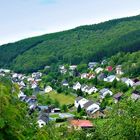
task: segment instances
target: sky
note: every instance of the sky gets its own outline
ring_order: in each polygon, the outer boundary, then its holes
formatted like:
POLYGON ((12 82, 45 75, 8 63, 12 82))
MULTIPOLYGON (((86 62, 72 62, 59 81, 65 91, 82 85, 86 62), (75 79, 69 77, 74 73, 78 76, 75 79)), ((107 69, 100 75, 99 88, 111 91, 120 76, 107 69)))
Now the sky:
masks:
POLYGON ((97 23, 117 18, 132 16, 140 14, 140 0, 0 0, 0 44, 4 44, 6 43, 13 42, 26 38, 40 35, 55 32, 66 30, 82 25, 88 25, 97 23))

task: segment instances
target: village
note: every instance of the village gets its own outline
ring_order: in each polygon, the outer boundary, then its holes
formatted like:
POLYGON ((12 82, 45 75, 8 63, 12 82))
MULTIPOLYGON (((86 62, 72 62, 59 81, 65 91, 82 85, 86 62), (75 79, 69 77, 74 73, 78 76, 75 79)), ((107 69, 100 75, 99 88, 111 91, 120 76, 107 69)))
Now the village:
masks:
POLYGON ((93 120, 98 118, 102 119, 106 118, 107 113, 112 109, 111 105, 119 103, 122 100, 127 99, 136 101, 140 99, 140 90, 136 90, 140 88, 140 82, 139 78, 130 78, 126 76, 124 71, 121 65, 115 66, 108 65, 107 61, 105 60, 100 63, 96 62, 90 62, 86 65, 59 65, 56 71, 54 69, 52 73, 51 66, 47 66, 42 70, 28 74, 16 73, 10 70, 6 69, 0 69, 0 76, 7 77, 11 79, 12 83, 16 84, 19 88, 19 92, 18 97, 20 101, 26 103, 28 107, 29 116, 36 111, 38 115, 37 119, 37 123, 40 128, 52 121, 55 122, 55 125, 58 126, 66 124, 68 127, 72 127, 76 129, 86 128, 90 128, 94 127, 94 122, 93 120))

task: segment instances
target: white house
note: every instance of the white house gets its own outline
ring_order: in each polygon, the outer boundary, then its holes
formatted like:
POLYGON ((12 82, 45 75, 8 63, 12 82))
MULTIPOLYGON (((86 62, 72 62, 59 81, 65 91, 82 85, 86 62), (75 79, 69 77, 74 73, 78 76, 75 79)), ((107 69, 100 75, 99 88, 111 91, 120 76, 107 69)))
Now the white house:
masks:
POLYGON ((36 72, 32 73, 32 78, 36 78, 39 79, 42 75, 42 73, 40 72, 36 72))
POLYGON ((88 100, 82 97, 77 97, 74 104, 75 104, 75 106, 77 109, 80 104, 81 108, 83 108, 85 103, 89 102, 88 101, 88 100))
POLYGON ((25 87, 26 86, 24 82, 22 81, 17 83, 19 84, 18 85, 21 87, 25 87))
POLYGON ((26 96, 21 90, 18 95, 18 98, 26 97, 26 96))
POLYGON ((99 105, 95 103, 92 102, 94 101, 88 101, 88 102, 84 104, 84 109, 85 109, 87 113, 93 114, 94 113, 100 109, 99 105))
POLYGON ((94 103, 94 104, 91 105, 86 109, 88 113, 89 112, 92 114, 99 110, 100 109, 99 105, 94 103))
POLYGON ((95 72, 98 74, 103 71, 103 68, 99 67, 95 69, 95 72))
POLYGON ((109 96, 113 95, 112 91, 108 90, 110 89, 105 88, 99 91, 101 98, 105 98, 106 95, 111 95, 109 96))
POLYGON ((85 89, 85 93, 86 92, 89 94, 95 93, 99 90, 97 88, 93 86, 94 87, 89 87, 85 89))
POLYGON ((88 87, 88 86, 84 84, 84 85, 81 86, 81 91, 84 92, 85 92, 88 87))
POLYGON ((94 70, 92 69, 98 65, 98 63, 96 62, 89 62, 88 65, 89 69, 90 69, 94 70))
POLYGON ((140 86, 140 81, 139 81, 135 83, 134 84, 133 86, 135 87, 140 86))
POLYGON ((128 78, 121 78, 121 81, 125 83, 127 86, 131 86, 131 88, 134 84, 134 81, 128 78))
POLYGON ((65 80, 63 80, 62 83, 63 86, 69 86, 69 83, 65 80))
POLYGON ((83 73, 82 75, 81 73, 81 79, 86 79, 87 77, 87 73, 83 73))
POLYGON ((108 82, 112 82, 116 79, 118 81, 119 81, 119 77, 118 79, 115 75, 111 75, 109 76, 105 78, 104 77, 104 81, 108 82))
POLYGON ((67 70, 64 65, 60 65, 59 67, 60 73, 64 74, 68 71, 67 70))
POLYGON ((0 73, 4 72, 5 73, 10 73, 11 70, 7 69, 0 69, 0 73))
POLYGON ((123 74, 121 65, 117 65, 119 66, 116 66, 116 74, 118 75, 122 75, 123 74))
POLYGON ((27 81, 30 82, 30 81, 34 81, 34 78, 30 77, 27 77, 27 81))
POLYGON ((69 65, 69 70, 75 70, 77 67, 77 65, 71 65, 70 67, 69 65))
POLYGON ((41 128, 47 124, 49 120, 49 119, 48 115, 45 113, 44 113, 40 115, 38 121, 37 122, 39 127, 41 128))
POLYGON ((74 90, 77 90, 81 88, 81 84, 78 82, 74 84, 73 87, 74 90))
POLYGON ((48 93, 52 91, 53 90, 51 86, 47 86, 44 91, 46 92, 44 93, 48 93))
POLYGON ((18 74, 17 73, 13 73, 12 76, 12 78, 18 78, 18 74))
POLYGON ((38 85, 36 81, 33 81, 31 85, 32 90, 33 89, 37 88, 38 85))
POLYGON ((140 98, 140 92, 138 91, 134 91, 131 96, 131 99, 135 100, 139 100, 140 98))

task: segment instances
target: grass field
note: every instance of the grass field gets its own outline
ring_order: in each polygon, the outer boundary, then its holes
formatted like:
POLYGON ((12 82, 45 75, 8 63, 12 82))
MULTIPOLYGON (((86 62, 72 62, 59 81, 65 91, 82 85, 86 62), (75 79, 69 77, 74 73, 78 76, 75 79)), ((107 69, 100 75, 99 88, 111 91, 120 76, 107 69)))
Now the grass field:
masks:
POLYGON ((75 99, 75 96, 71 95, 67 95, 63 94, 64 93, 59 94, 55 92, 50 92, 52 93, 47 94, 47 96, 48 94, 51 99, 59 101, 59 102, 61 105, 66 104, 66 105, 71 104, 73 104, 75 99))

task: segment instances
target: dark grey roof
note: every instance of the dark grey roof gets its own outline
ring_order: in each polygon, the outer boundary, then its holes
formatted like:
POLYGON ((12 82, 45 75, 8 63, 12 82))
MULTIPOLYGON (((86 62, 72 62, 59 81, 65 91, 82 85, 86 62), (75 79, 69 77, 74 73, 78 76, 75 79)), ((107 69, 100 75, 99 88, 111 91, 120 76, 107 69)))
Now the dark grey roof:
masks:
POLYGON ((104 73, 100 73, 102 74, 99 74, 97 78, 100 80, 101 80, 107 77, 104 73))
POLYGON ((42 113, 41 115, 40 113, 39 120, 45 121, 43 122, 47 123, 49 120, 49 118, 47 113, 42 113))
POLYGON ((79 95, 76 99, 77 102, 81 100, 82 99, 84 98, 80 96, 79 95))
POLYGON ((93 104, 93 101, 88 101, 88 102, 84 104, 84 108, 86 109, 87 108, 93 104))
POLYGON ((136 91, 138 90, 134 91, 133 90, 133 94, 135 94, 140 95, 140 91, 136 91))

